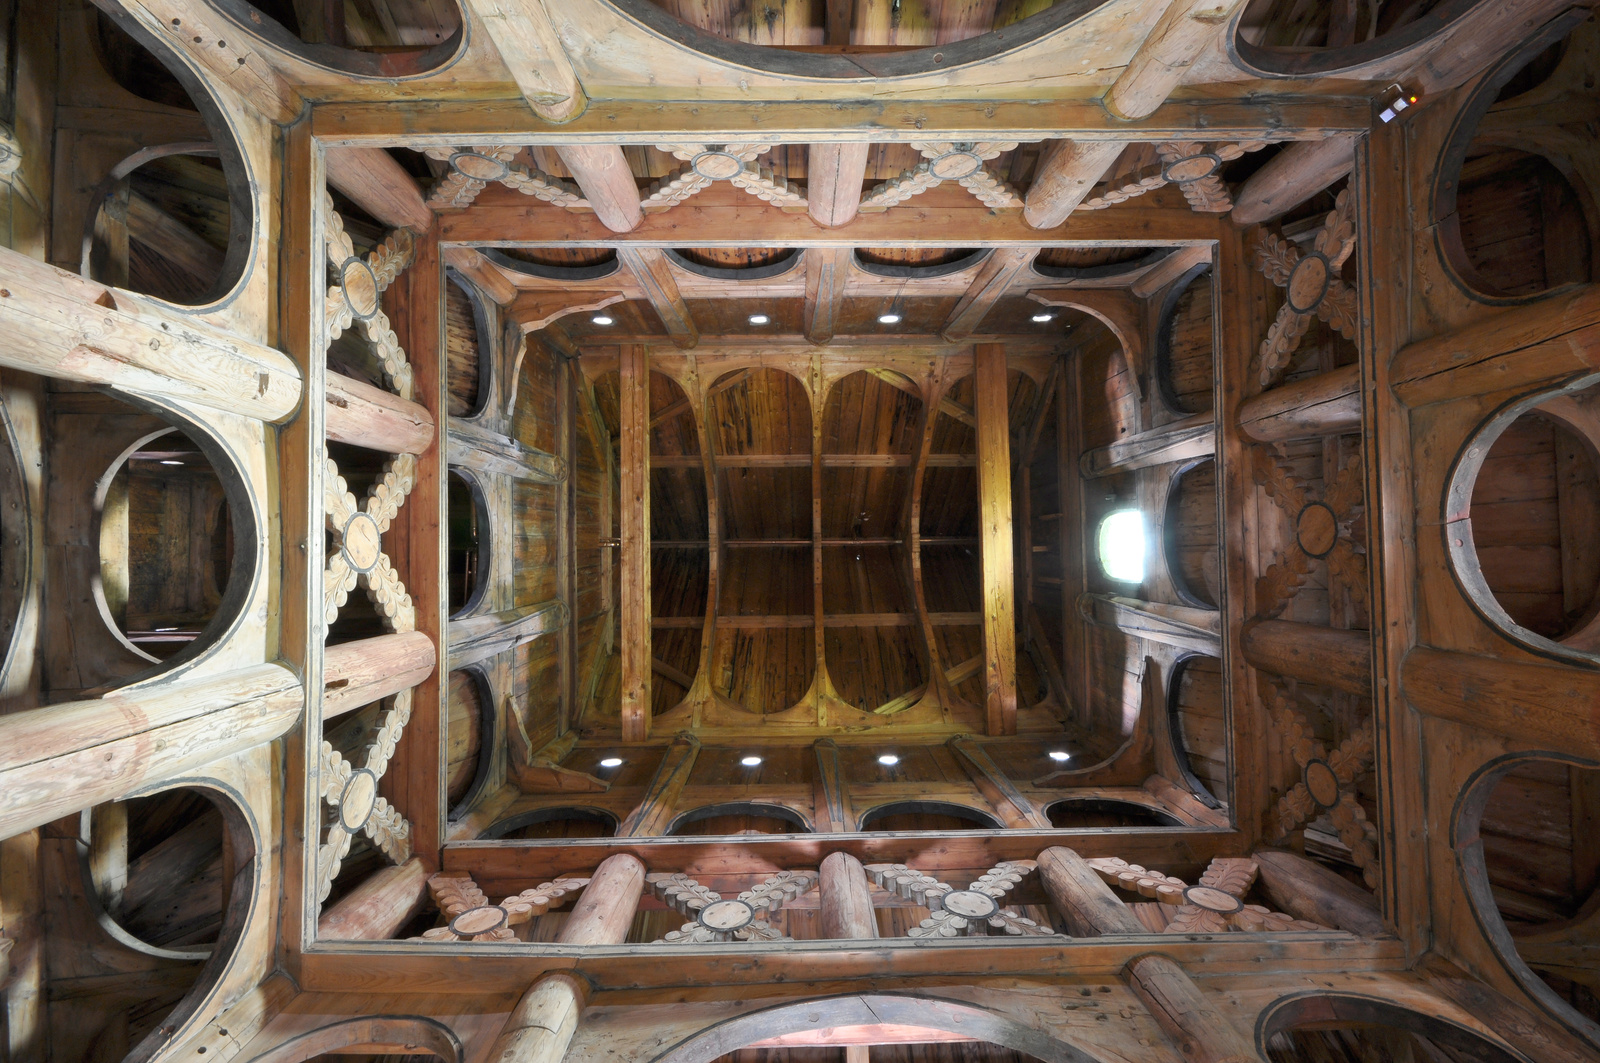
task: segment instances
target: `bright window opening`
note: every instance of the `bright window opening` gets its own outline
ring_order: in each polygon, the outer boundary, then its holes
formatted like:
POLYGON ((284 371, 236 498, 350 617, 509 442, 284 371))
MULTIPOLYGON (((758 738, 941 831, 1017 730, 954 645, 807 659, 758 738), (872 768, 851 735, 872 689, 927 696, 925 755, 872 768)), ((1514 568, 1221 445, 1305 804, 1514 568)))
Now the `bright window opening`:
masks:
POLYGON ((1129 509, 1113 512, 1101 522, 1097 538, 1097 549, 1102 568, 1108 577, 1117 581, 1137 584, 1144 580, 1147 546, 1144 516, 1138 510, 1129 509))

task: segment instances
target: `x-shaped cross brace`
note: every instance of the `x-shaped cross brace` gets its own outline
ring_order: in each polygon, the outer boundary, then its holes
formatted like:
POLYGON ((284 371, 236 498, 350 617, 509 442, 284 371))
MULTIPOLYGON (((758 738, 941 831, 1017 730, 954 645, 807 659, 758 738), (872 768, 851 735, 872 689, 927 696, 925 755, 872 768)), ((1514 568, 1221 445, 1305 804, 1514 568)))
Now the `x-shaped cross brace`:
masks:
POLYGON ((872 864, 864 868, 874 882, 887 891, 913 900, 932 911, 930 917, 908 931, 909 937, 946 938, 972 934, 1049 935, 1054 931, 1001 905, 1007 893, 1036 868, 1036 862, 1030 860, 1001 862, 963 890, 957 890, 925 873, 901 864, 872 864))
POLYGON ((1311 252, 1304 254, 1284 239, 1268 231, 1262 231, 1255 249, 1256 266, 1272 283, 1285 289, 1285 300, 1257 355, 1260 386, 1268 389, 1279 378, 1315 315, 1350 339, 1355 339, 1357 304, 1355 292, 1337 276, 1354 248, 1355 238, 1351 193, 1347 190, 1338 195, 1335 210, 1329 213, 1315 238, 1311 252))
POLYGON ((488 145, 468 149, 446 148, 426 148, 426 156, 448 163, 450 171, 435 184, 426 205, 433 210, 468 207, 488 184, 497 182, 522 193, 567 209, 588 207, 588 202, 574 185, 516 161, 516 156, 523 150, 520 146, 488 145))
POLYGON ((1164 931, 1168 933, 1219 933, 1227 931, 1317 931, 1329 929, 1258 905, 1247 905, 1242 900, 1258 876, 1259 864, 1250 858, 1214 858, 1196 885, 1191 887, 1179 879, 1115 858, 1094 858, 1086 861, 1109 885, 1176 907, 1164 931))
POLYGON ((777 911, 786 903, 810 891, 817 883, 817 876, 809 872, 780 871, 755 887, 729 900, 683 873, 647 875, 646 881, 655 896, 693 921, 659 939, 663 943, 687 943, 765 940, 769 941, 790 940, 768 924, 764 917, 777 911))
POLYGON ((992 209, 1021 208, 1023 199, 1012 188, 989 171, 985 163, 1017 147, 1017 142, 916 142, 911 144, 928 160, 871 189, 861 200, 861 213, 881 212, 948 181, 955 181, 992 209))
POLYGON ((497 905, 489 904, 486 896, 471 877, 434 874, 428 881, 429 892, 435 903, 448 920, 445 926, 430 929, 414 940, 494 942, 519 940, 515 929, 561 905, 589 884, 590 878, 563 878, 548 882, 506 898, 497 905))

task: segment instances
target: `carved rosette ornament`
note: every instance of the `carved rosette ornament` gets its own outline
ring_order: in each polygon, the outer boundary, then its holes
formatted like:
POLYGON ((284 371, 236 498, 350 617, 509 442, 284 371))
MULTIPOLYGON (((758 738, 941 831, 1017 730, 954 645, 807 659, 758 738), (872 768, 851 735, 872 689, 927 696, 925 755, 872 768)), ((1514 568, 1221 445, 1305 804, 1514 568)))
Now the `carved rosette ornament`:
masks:
POLYGON ((1248 932, 1323 931, 1329 928, 1256 905, 1242 901, 1259 874, 1259 865, 1250 858, 1214 858, 1196 885, 1191 886, 1178 879, 1117 858, 1093 858, 1086 862, 1110 886, 1154 900, 1173 909, 1165 928, 1166 933, 1222 933, 1230 930, 1248 932))
POLYGON ((536 168, 516 161, 516 157, 523 149, 519 146, 489 145, 467 149, 433 148, 425 150, 428 157, 448 163, 449 171, 435 184, 426 205, 433 210, 466 208, 489 183, 499 183, 522 193, 570 210, 588 209, 589 203, 572 183, 556 178, 536 168))
POLYGON ((957 890, 927 874, 903 864, 869 864, 864 868, 874 882, 885 890, 929 908, 932 914, 906 935, 915 938, 949 938, 979 934, 1049 936, 1054 931, 1002 905, 1006 894, 1037 867, 1033 860, 1001 862, 963 890, 957 890))
POLYGON ((1160 164, 1138 171, 1118 180, 1084 201, 1077 207, 1078 211, 1100 210, 1145 194, 1170 184, 1178 185, 1193 211, 1205 213, 1228 213, 1233 207, 1231 196, 1219 173, 1222 165, 1247 153, 1261 150, 1268 142, 1259 140, 1233 143, 1165 142, 1155 146, 1160 164))
POLYGON ((1311 485, 1296 475, 1272 446, 1252 447, 1252 472, 1255 481, 1291 522, 1294 530, 1288 557, 1273 563, 1256 582, 1257 615, 1271 617, 1281 614, 1309 577, 1312 561, 1325 560, 1330 572, 1346 587, 1359 614, 1366 614, 1368 604, 1366 555, 1358 550, 1352 533, 1364 504, 1361 456, 1354 455, 1326 488, 1321 499, 1313 499, 1311 485))
POLYGON ((789 186, 788 181, 756 163, 758 158, 772 150, 773 144, 759 143, 689 144, 658 144, 657 148, 687 164, 671 175, 656 182, 640 203, 645 213, 658 213, 669 210, 718 181, 727 181, 759 199, 791 211, 804 211, 808 205, 805 196, 789 186))
POLYGON ((445 926, 430 929, 412 940, 437 941, 506 942, 526 939, 524 931, 520 936, 518 928, 526 926, 534 918, 562 905, 589 884, 589 878, 564 878, 545 883, 507 898, 492 906, 471 877, 434 874, 428 881, 429 894, 446 920, 445 926))
POLYGON ((1254 254, 1257 268, 1274 284, 1285 290, 1285 300, 1258 353, 1257 370, 1261 388, 1271 388, 1281 376, 1314 317, 1319 317, 1347 339, 1355 339, 1357 304, 1355 291, 1338 277, 1355 244, 1352 201, 1348 189, 1337 196, 1335 210, 1329 213, 1314 239, 1311 252, 1303 253, 1279 235, 1263 230, 1259 236, 1254 254))
POLYGON ((927 161, 872 189, 862 199, 860 209, 862 213, 882 212, 947 181, 958 183, 991 209, 1020 209, 1023 204, 1021 196, 1007 184, 990 172, 985 163, 1018 146, 1018 142, 916 142, 912 144, 927 161))
POLYGON ((646 882, 658 898, 692 920, 677 930, 668 933, 656 943, 702 943, 736 941, 772 941, 791 940, 770 925, 765 917, 777 911, 785 904, 810 891, 817 884, 817 876, 809 872, 780 871, 755 887, 729 900, 683 873, 647 875, 646 882))

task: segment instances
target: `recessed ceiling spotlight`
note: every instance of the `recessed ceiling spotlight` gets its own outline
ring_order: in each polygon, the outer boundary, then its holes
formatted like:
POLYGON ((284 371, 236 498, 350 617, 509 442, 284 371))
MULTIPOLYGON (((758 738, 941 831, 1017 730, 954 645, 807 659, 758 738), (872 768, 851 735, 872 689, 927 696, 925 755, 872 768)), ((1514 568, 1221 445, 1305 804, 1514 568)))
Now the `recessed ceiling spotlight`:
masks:
POLYGON ((753 314, 748 317, 749 324, 758 326, 768 324, 770 320, 769 316, 765 314, 753 314))
POLYGON ((754 755, 748 755, 740 759, 740 764, 746 767, 754 767, 759 766, 762 762, 762 757, 754 755))
POLYGON ((623 760, 618 757, 610 757, 602 759, 599 763, 600 767, 607 768, 615 768, 623 765, 623 760))
POLYGON ((1058 762, 1064 762, 1070 759, 1070 753, 1058 750, 1053 750, 1048 753, 1049 758, 1058 762))
POLYGON ((880 764, 886 766, 893 766, 899 763, 900 758, 896 755, 892 753, 886 753, 879 756, 877 759, 880 764))
POLYGON ((892 312, 888 312, 880 315, 877 320, 880 324, 891 325, 898 324, 902 319, 900 314, 892 312))
POLYGON ((614 324, 614 318, 608 315, 602 314, 597 314, 591 318, 592 324, 599 326, 608 326, 614 324))
POLYGON ((179 466, 184 464, 181 460, 169 459, 164 459, 159 462, 164 465, 175 466, 179 466))
POLYGON ((1031 320, 1035 323, 1046 323, 1052 321, 1055 316, 1053 313, 1039 313, 1032 315, 1031 320))

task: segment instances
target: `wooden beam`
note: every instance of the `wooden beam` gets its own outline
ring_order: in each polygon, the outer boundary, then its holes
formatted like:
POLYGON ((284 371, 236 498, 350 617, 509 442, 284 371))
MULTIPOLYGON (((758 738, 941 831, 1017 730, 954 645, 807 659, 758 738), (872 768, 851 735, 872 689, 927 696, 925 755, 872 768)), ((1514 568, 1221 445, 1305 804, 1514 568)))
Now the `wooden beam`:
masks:
POLYGON ((509 316, 518 323, 524 333, 536 332, 565 317, 582 313, 591 313, 625 300, 629 297, 626 292, 614 290, 597 291, 581 289, 574 291, 520 291, 510 304, 509 316))
POLYGON ((1244 401, 1239 407, 1238 420, 1240 433, 1257 442, 1280 442, 1312 436, 1342 434, 1359 430, 1362 423, 1362 398, 1360 388, 1360 366, 1353 364, 1270 389, 1244 401))
POLYGON ((857 217, 862 197, 868 158, 872 145, 866 141, 841 143, 815 144, 808 147, 807 184, 806 191, 809 215, 819 224, 829 229, 846 225, 857 217))
POLYGON ((1131 961, 1124 969, 1125 980, 1180 1051, 1186 1063, 1248 1063, 1261 1060, 1251 1041, 1242 1034, 1177 961, 1166 955, 1148 954, 1131 961))
POLYGON ((879 936, 869 881, 863 866, 854 856, 844 852, 833 852, 819 865, 820 921, 823 937, 837 939, 873 939, 879 936))
POLYGON ((847 47, 851 42, 852 17, 854 12, 855 0, 827 0, 825 10, 825 22, 824 43, 830 46, 847 47))
POLYGON ((1160 426, 1084 453, 1080 458, 1080 469, 1083 476, 1090 479, 1126 473, 1175 462, 1186 461, 1215 454, 1216 428, 1214 414, 1205 412, 1160 426))
POLYGON ((305 698, 298 675, 279 664, 260 664, 206 678, 114 693, 103 698, 59 704, 0 716, 0 838, 7 838, 85 808, 120 799, 135 791, 277 738, 299 721, 305 698))
POLYGON ((1535 748, 1554 749, 1591 758, 1600 758, 1600 731, 1593 722, 1600 717, 1600 674, 1583 668, 1531 663, 1417 646, 1406 655, 1402 668, 1402 689, 1406 699, 1423 714, 1496 734, 1535 748))
POLYGON ((1126 120, 1140 119, 1151 115, 1182 82, 1192 64, 1228 24, 1232 13, 1242 0, 1172 0, 1105 96, 1106 109, 1116 117, 1126 120))
POLYGON ((649 410, 650 392, 648 354, 644 347, 628 345, 621 350, 620 392, 621 448, 620 465, 620 572, 619 633, 621 660, 621 723, 624 741, 642 741, 649 736, 652 707, 651 666, 651 591, 649 410))
POLYGON ((1037 247, 999 248, 987 258, 965 294, 952 311, 940 333, 946 341, 954 343, 963 341, 972 335, 999 299, 1009 292, 1019 278, 1027 274, 1031 262, 1037 253, 1037 247))
POLYGON ((633 275, 665 327, 674 344, 680 348, 692 348, 699 342, 699 333, 687 304, 677 285, 670 263, 662 249, 641 247, 618 247, 618 257, 633 275))
POLYGON ((584 194, 600 223, 615 233, 627 233, 639 227, 643 217, 638 187, 621 147, 616 145, 568 145, 557 146, 557 152, 584 194))
POLYGON ((1165 604, 1100 593, 1082 595, 1078 600, 1078 612, 1088 621, 1106 627, 1113 628, 1131 636, 1217 657, 1221 657, 1221 614, 1215 610, 1165 604))
POLYGON ((652 672, 663 677, 674 683, 687 689, 693 686, 693 678, 670 664, 657 658, 652 658, 651 664, 652 672))
POLYGON ((1054 229, 1065 221, 1115 162, 1127 145, 1113 141, 1081 141, 1054 139, 1042 150, 1035 177, 1026 194, 1023 215, 1026 225, 1039 230, 1054 229))
POLYGON ((427 901, 427 872, 419 858, 413 857, 404 864, 380 868, 322 913, 318 921, 317 938, 324 941, 349 940, 383 940, 391 938, 420 913, 427 901))
POLYGON ((838 747, 833 739, 824 737, 812 744, 817 768, 814 780, 814 825, 817 833, 840 833, 854 831, 857 826, 856 815, 851 803, 848 786, 844 777, 838 747))
POLYGON ((975 785, 1007 828, 1049 828, 1053 824, 1017 788, 1010 778, 994 762, 982 745, 969 735, 959 735, 948 740, 945 745, 955 753, 975 785))
POLYGON ((662 835, 674 817, 677 800, 689 778, 700 748, 700 741, 693 735, 686 732, 678 735, 665 750, 642 799, 618 827, 616 837, 646 837, 662 835))
POLYGON ((123 6, 168 49, 186 58, 238 96, 242 103, 272 122, 283 124, 297 119, 305 103, 268 60, 248 45, 249 35, 241 33, 218 12, 178 0, 136 0, 123 6))
POLYGON ((386 453, 420 455, 431 445, 437 433, 433 416, 421 405, 364 382, 328 370, 326 374, 325 399, 326 434, 328 439, 360 446, 386 453))
POLYGON ((415 686, 432 674, 437 664, 437 656, 433 642, 424 633, 412 631, 382 635, 329 646, 324 653, 322 670, 323 690, 321 713, 325 721, 415 686))
POLYGON ((214 247, 191 228, 137 193, 130 193, 127 204, 126 221, 128 235, 149 247, 192 276, 209 284, 220 275, 224 262, 224 252, 214 247))
POLYGON ((561 630, 569 621, 568 609, 565 603, 557 599, 529 607, 479 615, 451 621, 448 630, 449 670, 454 670, 488 659, 506 651, 525 644, 542 635, 561 630))
POLYGON ((814 248, 806 251, 806 281, 803 318, 806 337, 814 344, 825 345, 833 339, 844 303, 846 288, 852 269, 854 254, 851 248, 814 248))
POLYGON ((564 123, 581 114, 587 107, 588 99, 543 0, 467 0, 465 7, 488 32, 489 36, 524 98, 538 116, 548 122, 564 123))
POLYGON ((449 425, 448 438, 448 464, 486 475, 503 475, 540 484, 560 484, 566 480, 567 470, 563 461, 557 456, 525 445, 517 440, 474 423, 452 418, 449 425))
POLYGON ((1139 275, 1128 289, 1137 298, 1148 299, 1185 275, 1194 267, 1212 262, 1213 252, 1211 246, 1193 245, 1174 249, 1139 275))
POLYGON ((1367 937, 1389 933, 1373 895, 1323 865, 1292 852, 1260 848, 1252 854, 1258 865, 1261 884, 1273 904, 1293 917, 1367 937))
POLYGON ((444 248, 442 252, 444 260, 449 267, 475 283, 477 287, 499 306, 509 306, 517 298, 518 288, 505 273, 478 252, 471 248, 457 246, 444 248))
POLYGON ((416 182, 389 152, 380 148, 328 147, 324 161, 327 182, 377 220, 390 229, 407 228, 418 234, 426 233, 434 224, 434 214, 426 205, 424 197, 416 182))
POLYGON ((1235 195, 1231 217, 1234 224, 1243 227, 1262 223, 1289 211, 1351 172, 1355 162, 1356 137, 1352 136, 1331 136, 1287 145, 1241 184, 1235 195))
POLYGON ((1013 734, 1016 730, 1016 705, 1015 589, 1012 536, 1012 505, 1010 475, 1008 378, 1005 348, 994 343, 975 347, 978 472, 985 665, 984 676, 986 733, 993 735, 1013 734))
POLYGON ((1370 696, 1373 683, 1370 632, 1362 630, 1343 630, 1290 621, 1264 620, 1245 625, 1241 646, 1244 659, 1255 668, 1362 696, 1370 696))
POLYGON ((1090 865, 1073 849, 1053 845, 1038 854, 1037 869, 1043 888, 1049 896, 1055 910, 1063 919, 1073 937, 1096 937, 1109 934, 1139 934, 1149 932, 1090 865))
POLYGON ((171 312, 156 301, 106 287, 5 248, 0 248, 0 365, 37 374, 181 401, 268 421, 283 421, 298 408, 302 389, 301 374, 292 360, 274 349, 202 324, 192 315, 171 312))

